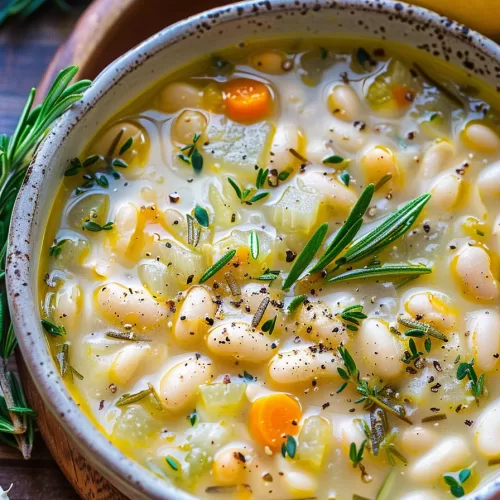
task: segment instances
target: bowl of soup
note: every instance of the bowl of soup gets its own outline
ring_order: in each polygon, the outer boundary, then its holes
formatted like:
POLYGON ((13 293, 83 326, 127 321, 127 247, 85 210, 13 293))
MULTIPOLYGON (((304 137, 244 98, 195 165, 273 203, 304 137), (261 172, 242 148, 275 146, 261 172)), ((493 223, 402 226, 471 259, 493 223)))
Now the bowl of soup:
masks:
POLYGON ((210 11, 167 28, 112 64, 47 136, 31 166, 16 205, 10 236, 7 273, 11 310, 22 353, 44 400, 93 465, 130 498, 387 499, 493 498, 500 492, 500 319, 498 296, 500 237, 498 198, 500 191, 500 52, 494 42, 421 8, 390 2, 367 4, 353 0, 333 3, 249 2, 210 11))

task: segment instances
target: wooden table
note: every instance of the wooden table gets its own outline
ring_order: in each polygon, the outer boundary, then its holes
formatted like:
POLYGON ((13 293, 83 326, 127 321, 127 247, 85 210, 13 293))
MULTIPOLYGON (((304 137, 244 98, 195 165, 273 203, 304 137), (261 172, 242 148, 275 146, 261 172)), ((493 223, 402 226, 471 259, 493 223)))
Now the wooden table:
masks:
MULTIPOLYGON (((69 13, 62 12, 52 5, 48 4, 26 21, 11 21, 0 27, 0 133, 11 134, 16 126, 19 115, 31 87, 37 85, 60 44, 65 40, 87 2, 83 0, 71 2, 74 7, 69 13)), ((13 483, 12 491, 8 494, 11 500, 45 500, 49 499, 72 500, 78 497, 51 457, 41 438, 36 437, 32 460, 25 462, 17 451, 0 445, 0 486, 6 489, 13 483)))

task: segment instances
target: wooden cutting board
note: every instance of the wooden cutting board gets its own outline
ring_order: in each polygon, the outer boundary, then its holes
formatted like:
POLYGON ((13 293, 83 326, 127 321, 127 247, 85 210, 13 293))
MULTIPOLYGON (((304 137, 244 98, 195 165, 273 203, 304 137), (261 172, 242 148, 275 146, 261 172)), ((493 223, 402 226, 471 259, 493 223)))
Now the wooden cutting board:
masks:
MULTIPOLYGON (((95 0, 79 20, 67 42, 60 48, 48 68, 38 88, 37 96, 43 96, 60 70, 69 65, 79 65, 78 78, 93 79, 112 61, 153 34, 177 21, 203 11, 229 2, 222 0, 191 0, 187 2, 180 2, 173 0, 95 0)), ((38 415, 37 423, 46 444, 60 468, 80 496, 85 499, 110 500, 122 500, 126 498, 87 462, 44 404, 38 393, 21 356, 17 355, 19 373, 29 402, 38 415)))

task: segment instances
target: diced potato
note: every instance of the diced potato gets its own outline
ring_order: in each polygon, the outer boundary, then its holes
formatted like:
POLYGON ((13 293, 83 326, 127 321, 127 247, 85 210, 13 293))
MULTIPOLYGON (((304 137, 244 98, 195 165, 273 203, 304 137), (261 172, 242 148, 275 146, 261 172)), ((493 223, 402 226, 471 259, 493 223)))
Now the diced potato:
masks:
POLYGON ((297 454, 298 458, 301 462, 305 462, 309 464, 313 467, 319 469, 322 465, 331 436, 330 423, 325 418, 318 416, 312 416, 305 419, 298 437, 298 445, 297 454))
POLYGON ((273 206, 274 212, 274 223, 279 231, 288 232, 300 232, 308 234, 314 230, 316 223, 321 202, 321 198, 316 195, 302 191, 290 185, 285 191, 281 199, 273 206))
POLYGON ((59 268, 64 271, 77 272, 81 271, 84 262, 90 252, 90 245, 87 239, 85 239, 81 236, 74 238, 60 238, 67 240, 61 246, 59 255, 55 256, 56 261, 59 268))
POLYGON ((207 133, 208 145, 203 146, 203 153, 213 161, 218 163, 226 170, 233 171, 250 179, 255 180, 255 165, 262 163, 263 155, 268 148, 273 126, 267 122, 261 122, 251 125, 244 125, 236 123, 224 117, 215 117, 207 127, 207 133))
POLYGON ((239 217, 236 205, 231 201, 229 197, 225 195, 223 191, 218 184, 211 183, 209 189, 209 199, 214 211, 214 219, 217 225, 223 228, 229 227, 239 221, 239 217))
POLYGON ((140 240, 139 230, 140 228, 140 216, 138 208, 131 202, 122 204, 118 209, 114 221, 114 226, 116 237, 113 243, 114 243, 115 252, 122 256, 129 257, 132 251, 136 249, 140 240))
POLYGON ((56 319, 56 323, 61 324, 65 327, 70 329, 75 326, 82 307, 83 296, 80 285, 68 283, 64 283, 57 292, 55 298, 54 318, 56 319))
POLYGON ((150 447, 150 440, 156 434, 160 432, 162 424, 154 420, 150 414, 140 405, 130 405, 123 407, 122 412, 118 417, 113 427, 113 436, 115 440, 127 442, 135 447, 146 448, 150 447))
POLYGON ((161 262, 155 260, 139 265, 138 270, 138 276, 143 286, 155 297, 161 297, 172 298, 178 293, 179 289, 174 271, 173 266, 167 266, 161 262))
POLYGON ((80 196, 69 206, 66 213, 67 221, 70 227, 79 230, 81 230, 84 223, 88 221, 92 221, 102 225, 106 224, 109 210, 109 195, 101 193, 88 193, 80 196))
POLYGON ((200 388, 202 401, 208 413, 219 415, 234 415, 242 406, 245 399, 246 384, 242 382, 236 382, 227 383, 220 382, 211 384, 203 385, 200 388))

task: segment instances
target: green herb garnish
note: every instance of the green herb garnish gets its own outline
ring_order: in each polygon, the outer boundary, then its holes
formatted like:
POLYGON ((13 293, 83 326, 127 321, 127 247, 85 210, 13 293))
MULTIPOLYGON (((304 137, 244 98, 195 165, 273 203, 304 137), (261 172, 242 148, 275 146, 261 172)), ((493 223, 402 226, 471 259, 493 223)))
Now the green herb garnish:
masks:
POLYGON ((252 230, 249 237, 249 245, 252 257, 255 261, 258 258, 260 250, 259 236, 256 230, 252 230))
POLYGON ((244 375, 237 375, 241 378, 243 378, 246 383, 254 382, 258 379, 257 378, 245 370, 243 374, 244 375))
POLYGON ((338 164, 342 163, 347 160, 341 156, 339 155, 333 155, 324 159, 323 162, 325 164, 338 164))
POLYGON ((456 376, 458 380, 462 380, 466 377, 468 377, 470 384, 470 388, 475 398, 479 398, 482 395, 484 387, 485 374, 483 374, 478 378, 474 368, 474 357, 469 363, 465 362, 460 363, 457 370, 456 376))
POLYGON ((297 445, 296 441, 294 437, 290 435, 286 435, 286 440, 283 444, 282 442, 281 453, 284 459, 287 455, 291 458, 293 459, 294 458, 296 453, 297 445))
POLYGON ((368 441, 365 439, 361 444, 358 451, 355 443, 351 441, 349 453, 349 457, 352 463, 353 463, 353 467, 357 467, 361 462, 363 459, 363 455, 364 449, 368 441))
POLYGON ((267 320, 262 326, 262 331, 268 333, 269 333, 270 336, 273 332, 276 324, 277 319, 277 315, 275 315, 274 318, 267 320))
POLYGON ((209 216, 207 210, 197 204, 195 207, 194 212, 194 216, 197 221, 200 225, 201 226, 207 228, 209 227, 209 216))
POLYGON ((196 410, 197 409, 195 409, 187 417, 190 422, 191 426, 195 426, 197 423, 199 419, 199 416, 196 410))
POLYGON ((263 274, 255 278, 256 280, 263 281, 273 281, 279 276, 280 272, 279 270, 270 270, 268 267, 263 274))
POLYGON ((67 241, 70 241, 67 239, 61 239, 61 240, 54 242, 54 243, 49 249, 49 256, 53 256, 56 257, 60 255, 62 251, 62 248, 67 241))
POLYGON ((278 175, 278 180, 283 181, 284 181, 289 177, 290 173, 291 172, 285 171, 281 171, 278 175))
POLYGON ((415 342, 413 338, 410 338, 409 343, 410 352, 406 351, 405 353, 405 357, 400 360, 406 364, 408 364, 417 359, 424 354, 422 352, 417 350, 415 342))
POLYGON ((405 332, 405 336, 422 337, 427 335, 438 339, 444 342, 448 342, 447 336, 442 333, 434 327, 426 323, 421 322, 408 317, 403 315, 398 315, 397 320, 399 323, 411 329, 405 332))
POLYGON ((53 336, 62 336, 66 334, 66 329, 62 326, 58 326, 48 320, 42 319, 41 324, 44 330, 48 333, 53 336))
MULTIPOLYGON (((268 196, 271 193, 267 192, 255 193, 255 189, 249 189, 249 188, 242 190, 238 183, 232 179, 233 178, 228 177, 228 182, 233 188, 236 194, 240 201, 245 203, 250 204, 254 203, 268 196), (253 193, 254 193, 250 199, 247 198, 253 193)), ((267 177, 267 173, 265 178, 267 177)))
POLYGON ((227 264, 228 264, 231 260, 236 254, 236 250, 234 249, 225 254, 222 258, 210 267, 202 276, 199 281, 200 285, 205 282, 214 275, 227 264))
POLYGON ((341 319, 348 324, 346 324, 346 329, 353 331, 357 331, 360 324, 360 321, 367 318, 367 315, 363 313, 363 306, 358 304, 357 305, 347 306, 340 314, 341 319))
POLYGON ((307 299, 307 295, 302 294, 293 298, 291 302, 289 304, 287 309, 289 314, 293 312, 307 299))
POLYGON ((300 276, 311 262, 317 252, 321 246, 322 243, 328 230, 328 224, 324 223, 319 227, 311 237, 300 254, 296 258, 290 271, 282 286, 282 290, 287 290, 298 280, 300 276))
POLYGON ((113 228, 113 222, 107 222, 106 224, 102 225, 93 221, 88 221, 83 224, 82 229, 86 229, 92 232, 96 232, 112 230, 113 228))
POLYGON ((265 169, 259 168, 255 184, 257 189, 261 189, 263 187, 269 173, 269 169, 263 170, 265 169))
POLYGON ((116 403, 116 406, 120 407, 121 406, 125 406, 140 401, 153 393, 153 389, 150 384, 148 388, 135 393, 128 393, 124 394, 120 397, 116 403))
POLYGON ((165 459, 166 459, 167 464, 176 472, 180 470, 181 466, 179 462, 172 456, 171 455, 167 455, 165 459))
POLYGON ((350 175, 348 172, 344 171, 339 175, 339 177, 340 179, 346 187, 348 187, 350 183, 350 175))
POLYGON ((369 205, 374 192, 374 186, 371 184, 364 189, 343 225, 337 232, 332 241, 318 261, 309 271, 311 273, 317 272, 328 266, 352 241, 360 229, 363 222, 363 216, 369 205))
POLYGON ((471 468, 467 468, 462 470, 457 474, 459 475, 447 473, 443 475, 443 479, 450 488, 450 491, 454 497, 458 498, 463 497, 465 493, 463 485, 469 478, 471 474, 471 468))
POLYGON ((393 265, 389 264, 377 267, 367 267, 360 269, 356 269, 345 272, 339 275, 327 278, 328 283, 349 281, 382 277, 385 278, 390 278, 389 282, 392 278, 396 278, 412 276, 417 276, 431 273, 432 269, 423 266, 401 265, 403 264, 393 265))
POLYGON ((201 136, 199 133, 195 133, 193 137, 192 143, 185 146, 181 149, 182 153, 181 153, 176 156, 184 162, 192 166, 194 171, 198 173, 203 169, 203 157, 199 151, 197 147, 197 143, 201 136))
POLYGON ((377 191, 380 189, 388 182, 392 179, 392 174, 389 173, 385 175, 376 183, 375 187, 375 191, 377 191))

